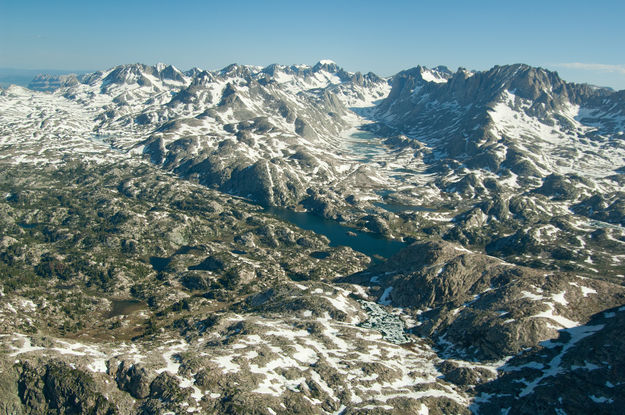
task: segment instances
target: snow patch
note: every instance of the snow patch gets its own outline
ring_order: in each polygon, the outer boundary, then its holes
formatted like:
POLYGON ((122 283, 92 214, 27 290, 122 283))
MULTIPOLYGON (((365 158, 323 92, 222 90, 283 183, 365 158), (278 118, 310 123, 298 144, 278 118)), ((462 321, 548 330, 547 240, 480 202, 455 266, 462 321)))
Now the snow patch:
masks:
POLYGON ((380 298, 379 303, 383 305, 390 305, 391 303, 390 295, 393 289, 393 286, 388 286, 390 287, 387 287, 380 298))

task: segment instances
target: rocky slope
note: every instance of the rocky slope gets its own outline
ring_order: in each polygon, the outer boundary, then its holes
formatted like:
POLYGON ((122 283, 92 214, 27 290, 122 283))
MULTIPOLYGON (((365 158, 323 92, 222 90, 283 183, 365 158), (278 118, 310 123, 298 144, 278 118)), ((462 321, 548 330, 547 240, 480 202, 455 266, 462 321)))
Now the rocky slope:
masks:
POLYGON ((624 92, 567 83, 552 72, 523 65, 498 66, 483 72, 416 67, 385 80, 373 74, 348 73, 329 60, 313 65, 229 66, 219 71, 181 70, 165 65, 125 65, 88 75, 37 78, 29 90, 13 86, 0 92, 0 298, 1 355, 0 408, 7 413, 469 413, 531 413, 622 412, 620 321, 625 301, 625 192, 624 92), (262 207, 274 205, 332 219, 353 230, 410 244, 391 258, 370 257, 266 213, 262 207))
POLYGON ((420 322, 413 331, 423 337, 429 337, 437 341, 442 349, 448 348, 450 353, 481 360, 496 360, 516 354, 545 340, 557 337, 559 330, 584 325, 596 312, 625 303, 625 290, 622 285, 562 272, 547 273, 543 270, 517 266, 483 254, 473 253, 460 246, 442 241, 413 244, 386 262, 349 277, 348 281, 360 283, 379 292, 380 301, 414 311, 414 316, 420 322))

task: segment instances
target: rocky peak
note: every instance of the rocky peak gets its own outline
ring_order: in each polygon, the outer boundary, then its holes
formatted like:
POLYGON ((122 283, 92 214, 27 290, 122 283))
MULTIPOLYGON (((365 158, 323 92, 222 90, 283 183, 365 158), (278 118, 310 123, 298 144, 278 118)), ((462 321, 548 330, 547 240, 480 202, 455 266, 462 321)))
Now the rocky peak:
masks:
POLYGON ((321 60, 312 67, 312 73, 324 72, 338 76, 340 78, 341 82, 345 82, 351 78, 351 74, 346 71, 340 67, 334 62, 330 60, 321 60))
POLYGON ((502 92, 507 91, 525 100, 544 104, 548 108, 553 109, 566 102, 578 104, 583 100, 598 94, 602 95, 606 91, 591 88, 587 85, 580 85, 565 82, 559 77, 558 73, 541 68, 532 67, 525 64, 515 64, 511 65, 496 66, 487 71, 476 72, 471 76, 467 77, 467 73, 460 70, 454 74, 449 84, 450 90, 448 96, 454 98, 463 103, 475 102, 484 105, 496 99, 502 92))
POLYGON ((157 64, 155 67, 155 74, 162 80, 168 80, 172 81, 181 82, 181 83, 185 82, 185 77, 183 73, 172 65, 157 64))
POLYGON ((103 80, 103 84, 132 84, 137 82, 146 77, 145 74, 151 74, 152 68, 143 64, 137 63, 133 64, 121 65, 113 68, 103 80))
POLYGON ((369 72, 365 74, 359 73, 361 72, 357 72, 350 76, 350 82, 356 85, 363 87, 369 87, 373 85, 385 82, 385 80, 381 78, 377 75, 372 72, 369 72))
POLYGON ((225 67, 219 71, 218 70, 218 74, 222 79, 241 77, 239 78, 250 79, 254 72, 252 67, 245 65, 240 65, 235 63, 225 67))
POLYGON ((432 69, 440 73, 448 75, 450 78, 453 74, 453 72, 447 66, 443 65, 440 65, 435 67, 432 69))
MULTIPOLYGON (((198 96, 202 94, 202 92, 208 92, 208 88, 215 82, 215 78, 212 73, 205 71, 200 71, 193 76, 188 87, 182 89, 173 96, 169 105, 173 105, 179 102, 187 104, 194 102, 198 104, 198 96)), ((212 101, 212 97, 210 94, 206 94, 204 102, 208 102, 212 101)))
POLYGON ((214 82, 215 82, 215 78, 213 74, 210 72, 202 70, 194 74, 192 78, 191 85, 192 86, 206 86, 214 82))
POLYGON ((391 105, 397 100, 404 99, 412 100, 412 96, 416 94, 422 94, 429 93, 433 90, 440 90, 452 78, 449 70, 445 67, 441 72, 437 69, 431 69, 419 65, 419 66, 400 72, 392 78, 392 89, 388 96, 380 106, 382 108, 386 108, 391 105))
POLYGON ((326 70, 324 71, 335 73, 341 70, 341 69, 334 61, 330 60, 321 60, 315 64, 312 69, 315 73, 321 70, 326 70))
POLYGON ((206 71, 202 69, 197 67, 194 67, 184 72, 184 75, 191 78, 195 78, 198 75, 206 71))
POLYGON ((262 69, 262 73, 272 76, 275 76, 278 72, 282 71, 283 72, 287 72, 290 68, 277 64, 274 63, 269 65, 262 69))

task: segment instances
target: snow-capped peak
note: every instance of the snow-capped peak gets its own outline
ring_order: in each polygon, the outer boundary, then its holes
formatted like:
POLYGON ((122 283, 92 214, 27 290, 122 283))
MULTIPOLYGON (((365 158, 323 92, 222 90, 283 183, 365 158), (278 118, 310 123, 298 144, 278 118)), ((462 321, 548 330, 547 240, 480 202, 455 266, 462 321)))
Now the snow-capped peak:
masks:
POLYGON ((422 79, 428 82, 443 83, 447 83, 449 75, 440 72, 434 69, 422 68, 421 75, 422 79))

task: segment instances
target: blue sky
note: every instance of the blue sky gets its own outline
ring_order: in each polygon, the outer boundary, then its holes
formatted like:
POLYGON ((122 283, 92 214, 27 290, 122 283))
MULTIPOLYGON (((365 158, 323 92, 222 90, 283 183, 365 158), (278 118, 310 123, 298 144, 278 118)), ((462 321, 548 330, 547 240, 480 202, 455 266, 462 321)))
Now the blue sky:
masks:
POLYGON ((374 72, 386 76, 419 64, 427 66, 446 65, 454 70, 459 66, 480 70, 496 65, 521 62, 558 71, 564 79, 625 89, 625 1, 532 1, 460 1, 434 2, 384 0, 336 1, 233 1, 123 1, 111 0, 102 2, 62 1, 0 0, 0 68, 98 70, 125 63, 170 63, 184 70, 195 66, 207 69, 217 69, 232 63, 261 65, 302 63, 311 64, 328 57, 350 71, 374 72))

